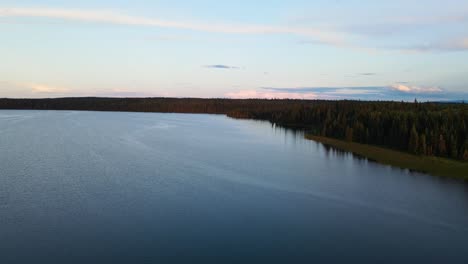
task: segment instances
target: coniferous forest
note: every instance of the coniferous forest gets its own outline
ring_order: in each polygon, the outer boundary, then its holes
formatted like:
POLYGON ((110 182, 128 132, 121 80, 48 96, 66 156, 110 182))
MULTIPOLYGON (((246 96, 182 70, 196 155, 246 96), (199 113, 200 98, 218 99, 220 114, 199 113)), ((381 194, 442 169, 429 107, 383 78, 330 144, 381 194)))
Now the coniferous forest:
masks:
POLYGON ((277 100, 247 99, 243 100, 225 99, 160 98, 60 98, 56 99, 0 99, 0 109, 72 110, 112 111, 194 113, 224 114, 234 118, 241 118, 265 120, 281 125, 307 129, 312 134, 366 144, 375 145, 420 155, 435 156, 468 161, 468 106, 463 103, 382 102, 348 101, 296 100, 277 100))

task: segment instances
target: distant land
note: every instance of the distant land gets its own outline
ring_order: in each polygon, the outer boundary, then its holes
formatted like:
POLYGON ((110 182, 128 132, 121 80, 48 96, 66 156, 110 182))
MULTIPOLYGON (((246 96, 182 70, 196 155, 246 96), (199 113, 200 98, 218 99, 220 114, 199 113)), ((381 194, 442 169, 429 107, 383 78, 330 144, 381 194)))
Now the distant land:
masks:
POLYGON ((364 156, 383 163, 411 169, 439 176, 468 179, 468 107, 463 101, 451 102, 430 102, 356 101, 345 100, 335 101, 322 100, 262 99, 212 99, 190 98, 107 98, 84 97, 80 98, 32 99, 0 99, 0 109, 57 110, 115 111, 222 114, 234 118, 265 120, 283 126, 304 129, 311 139, 364 156), (415 162, 407 162, 409 157, 414 157, 415 162), (379 148, 366 148, 366 144, 379 148), (402 156, 395 159, 391 155, 402 156), (385 153, 384 148, 392 152, 385 153))

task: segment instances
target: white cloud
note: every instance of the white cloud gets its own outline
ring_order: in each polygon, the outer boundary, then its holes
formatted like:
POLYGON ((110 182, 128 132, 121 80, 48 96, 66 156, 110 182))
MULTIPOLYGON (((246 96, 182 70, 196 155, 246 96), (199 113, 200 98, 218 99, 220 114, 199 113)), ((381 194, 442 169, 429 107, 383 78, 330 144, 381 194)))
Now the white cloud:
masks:
POLYGON ((311 37, 315 39, 319 42, 336 45, 345 45, 345 41, 342 33, 322 30, 310 27, 262 26, 264 25, 241 25, 210 23, 205 23, 185 21, 170 21, 129 15, 113 11, 77 9, 43 8, 0 8, 0 16, 9 17, 36 17, 60 19, 88 22, 143 26, 148 26, 181 29, 216 33, 239 34, 291 34, 306 37, 311 37))
POLYGON ((428 87, 416 86, 412 86, 401 84, 395 84, 389 87, 393 90, 394 90, 406 93, 439 93, 444 91, 440 88, 438 87, 428 87))
POLYGON ((66 96, 75 96, 79 95, 66 88, 44 84, 34 83, 19 82, 5 81, 0 81, 0 97, 7 97, 16 98, 20 97, 27 98, 33 98, 37 97, 41 98, 45 96, 49 97, 66 96))
MULTIPOLYGON (((81 22, 154 27, 167 28, 205 32, 231 34, 287 34, 302 38, 301 44, 325 44, 353 49, 361 51, 374 53, 383 50, 414 53, 425 52, 441 52, 464 51, 468 50, 468 38, 464 38, 454 33, 449 37, 453 40, 446 41, 447 34, 441 35, 439 31, 433 31, 433 23, 443 27, 445 32, 451 32, 449 28, 453 28, 453 24, 462 25, 468 21, 468 12, 459 12, 449 15, 441 15, 434 17, 429 17, 425 15, 416 16, 379 18, 380 23, 367 23, 371 17, 367 17, 361 23, 354 21, 334 21, 330 24, 325 24, 318 22, 312 26, 306 25, 302 26, 297 24, 284 26, 278 25, 232 24, 216 23, 218 22, 177 21, 131 15, 112 10, 75 9, 55 8, 5 8, 0 7, 0 17, 28 17, 58 19, 81 22), (377 37, 381 39, 385 35, 391 36, 396 32, 405 31, 418 32, 431 30, 431 37, 414 43, 403 43, 391 46, 385 45, 377 47, 369 42, 377 37)), ((184 37, 176 36, 160 36, 152 39, 167 40, 184 40, 184 37)))
POLYGON ((63 93, 68 91, 68 89, 60 87, 52 86, 44 84, 32 83, 19 83, 21 84, 16 84, 16 86, 25 88, 30 90, 31 92, 36 93, 63 93))
POLYGON ((315 99, 318 97, 313 93, 299 93, 277 92, 259 91, 255 90, 243 90, 236 92, 231 92, 224 95, 228 98, 237 99, 251 99, 255 98, 264 99, 315 99))

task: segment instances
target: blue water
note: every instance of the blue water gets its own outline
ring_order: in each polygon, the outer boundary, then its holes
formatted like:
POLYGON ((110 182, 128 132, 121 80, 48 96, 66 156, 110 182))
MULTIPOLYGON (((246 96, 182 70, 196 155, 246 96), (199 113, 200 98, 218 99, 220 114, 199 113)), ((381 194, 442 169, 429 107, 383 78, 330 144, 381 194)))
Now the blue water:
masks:
POLYGON ((442 179, 382 165, 329 149, 318 143, 304 139, 303 134, 277 127, 266 122, 230 119, 225 116, 145 113, 46 111, 0 111, 0 263, 315 263, 468 263, 468 186, 460 182, 442 179))

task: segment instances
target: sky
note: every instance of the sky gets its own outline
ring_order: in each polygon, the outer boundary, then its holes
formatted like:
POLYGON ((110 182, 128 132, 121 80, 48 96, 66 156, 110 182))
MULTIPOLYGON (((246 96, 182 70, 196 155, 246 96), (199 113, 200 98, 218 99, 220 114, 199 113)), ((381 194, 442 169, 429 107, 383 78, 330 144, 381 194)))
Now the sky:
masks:
POLYGON ((259 98, 398 100, 468 100, 468 0, 395 0, 391 1, 359 0, 218 1, 212 0, 184 1, 132 0, 89 0, 75 1, 53 0, 0 0, 0 97, 31 98, 82 96, 147 97, 259 98))

